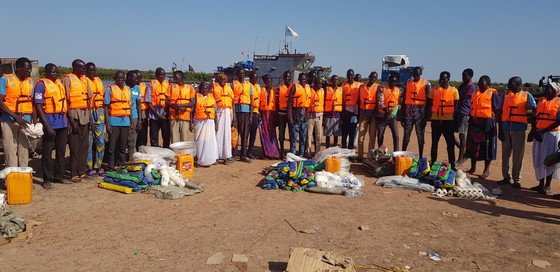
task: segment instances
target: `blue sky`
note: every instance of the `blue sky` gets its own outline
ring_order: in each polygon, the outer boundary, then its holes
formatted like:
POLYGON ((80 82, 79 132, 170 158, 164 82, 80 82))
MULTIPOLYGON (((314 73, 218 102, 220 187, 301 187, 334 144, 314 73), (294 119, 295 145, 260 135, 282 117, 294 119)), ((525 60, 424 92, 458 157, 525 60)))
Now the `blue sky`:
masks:
POLYGON ((67 67, 75 57, 94 62, 100 67, 149 70, 160 66, 168 70, 173 61, 180 65, 185 55, 184 69, 190 63, 197 71, 212 72, 218 66, 225 66, 248 57, 240 52, 263 54, 277 53, 284 36, 284 25, 290 25, 301 37, 288 39, 297 51, 313 53, 316 57, 315 65, 332 66, 334 74, 344 75, 349 67, 366 77, 373 70, 380 71, 382 55, 407 54, 412 64, 425 66, 424 77, 435 80, 443 69, 452 73, 452 80, 460 81, 460 72, 467 67, 474 68, 476 79, 486 73, 496 82, 506 82, 509 77, 519 74, 525 82, 537 82, 542 75, 560 74, 560 15, 560 1, 398 1, 300 1, 159 1, 129 0, 63 1, 16 0, 2 1, 4 37, 0 43, 0 57, 15 57, 24 56, 39 60, 41 65, 51 62, 67 67))

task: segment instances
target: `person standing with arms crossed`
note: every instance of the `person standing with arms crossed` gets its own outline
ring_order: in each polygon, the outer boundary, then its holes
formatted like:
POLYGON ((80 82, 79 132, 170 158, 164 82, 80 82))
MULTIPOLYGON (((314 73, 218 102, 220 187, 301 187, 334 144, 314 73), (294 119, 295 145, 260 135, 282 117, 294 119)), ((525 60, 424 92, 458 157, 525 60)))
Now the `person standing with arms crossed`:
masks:
POLYGON ((84 61, 77 59, 72 62, 72 73, 64 75, 62 81, 66 91, 67 98, 69 102, 69 109, 67 114, 69 125, 69 138, 71 173, 71 180, 74 182, 80 182, 86 175, 88 148, 90 148, 88 140, 91 120, 90 105, 92 94, 88 91, 85 74, 85 70, 86 66, 84 61))

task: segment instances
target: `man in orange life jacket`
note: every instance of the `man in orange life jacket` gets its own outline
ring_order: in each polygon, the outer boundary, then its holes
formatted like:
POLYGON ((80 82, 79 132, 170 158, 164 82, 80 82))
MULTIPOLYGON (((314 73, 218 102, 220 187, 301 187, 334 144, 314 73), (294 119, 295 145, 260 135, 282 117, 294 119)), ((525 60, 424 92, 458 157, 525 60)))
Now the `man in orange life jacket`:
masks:
POLYGON ((138 81, 138 85, 140 89, 141 98, 139 123, 141 123, 140 131, 138 131, 137 137, 136 148, 142 145, 147 145, 148 133, 148 127, 149 123, 148 114, 147 109, 148 111, 148 103, 146 103, 146 95, 148 87, 146 83, 142 81, 142 73, 138 70, 134 70, 136 74, 138 81))
POLYGON ((319 152, 321 148, 321 144, 323 131, 323 117, 325 105, 325 93, 322 87, 322 80, 318 77, 314 77, 313 87, 311 92, 309 109, 307 123, 307 155, 311 157, 311 150, 312 142, 314 141, 315 150, 315 154, 319 152))
POLYGON ((166 95, 169 87, 169 82, 165 78, 165 70, 159 66, 155 72, 156 79, 151 81, 151 83, 146 92, 145 102, 147 102, 149 110, 149 124, 150 146, 159 146, 159 134, 161 130, 163 141, 163 147, 165 148, 169 147, 170 141, 170 124, 167 115, 166 101, 170 98, 166 95))
POLYGON ((324 113, 325 127, 324 134, 326 137, 326 148, 330 148, 330 137, 333 136, 333 146, 337 146, 338 138, 341 134, 341 118, 342 106, 343 100, 342 89, 339 85, 338 76, 334 74, 331 78, 331 85, 326 87, 325 98, 325 115, 324 113))
POLYGON ((85 62, 79 59, 72 61, 72 73, 63 76, 62 81, 66 91, 67 98, 69 102, 69 109, 67 113, 70 133, 69 138, 71 173, 71 180, 75 182, 80 182, 86 175, 88 149, 90 146, 88 142, 91 117, 90 109, 90 105, 92 94, 88 92, 85 75, 85 62))
POLYGON ((379 86, 377 93, 377 98, 378 112, 376 122, 377 122, 378 142, 378 146, 382 146, 384 143, 384 135, 386 127, 389 126, 392 134, 394 150, 398 150, 398 144, 399 140, 398 131, 396 120, 397 113, 399 110, 400 104, 402 104, 402 91, 396 84, 398 81, 398 74, 392 72, 388 77, 387 86, 379 86))
POLYGON ((21 129, 27 126, 31 120, 31 116, 33 112, 32 99, 33 83, 30 77, 31 69, 31 63, 29 59, 25 58, 20 58, 16 60, 16 70, 15 74, 6 74, 0 78, 0 124, 2 131, 2 138, 4 146, 5 167, 24 167, 28 166, 29 155, 28 151, 30 147, 29 142, 21 129))
POLYGON ((512 188, 520 188, 520 175, 525 147, 527 124, 536 107, 536 103, 531 93, 521 90, 522 80, 519 76, 509 78, 508 85, 508 89, 502 98, 503 104, 502 109, 497 117, 499 128, 498 138, 502 143, 502 170, 503 180, 499 181, 498 184, 510 184, 512 176, 513 178, 512 188), (510 158, 513 152, 512 170, 510 176, 510 158))
POLYGON ((233 112, 234 102, 233 104, 234 97, 233 90, 230 83, 227 82, 227 76, 222 73, 216 76, 215 82, 212 83, 212 94, 215 99, 217 104, 216 121, 216 138, 218 145, 218 149, 219 159, 223 160, 224 164, 234 163, 232 143, 232 125, 235 120, 235 115, 233 112))
POLYGON ((68 105, 64 87, 58 77, 58 70, 56 65, 49 63, 45 67, 45 78, 39 80, 34 87, 33 94, 34 99, 33 104, 38 117, 43 126, 44 133, 42 137, 42 155, 41 162, 43 173, 43 182, 42 186, 46 189, 52 189, 52 182, 58 182, 68 184, 73 182, 62 177, 65 171, 65 163, 64 163, 67 140, 68 140, 67 120, 66 113, 68 109, 68 105), (55 151, 55 160, 53 160, 52 155, 53 148, 55 151))
POLYGON ((255 71, 252 71, 249 76, 249 81, 253 88, 253 97, 252 101, 253 105, 253 110, 251 116, 251 121, 249 141, 248 149, 247 153, 248 158, 253 159, 255 158, 253 151, 256 138, 257 131, 260 125, 259 111, 261 86, 257 83, 258 77, 255 71))
POLYGON ((89 177, 104 176, 105 171, 101 168, 105 150, 105 136, 104 132, 105 128, 105 115, 103 99, 104 101, 104 87, 102 81, 96 74, 96 65, 91 62, 86 64, 85 80, 88 88, 88 92, 92 94, 92 98, 90 102, 91 110, 91 126, 88 137, 89 137, 88 146, 87 164, 88 170, 87 176, 89 177))
POLYGON ((234 100, 236 115, 235 121, 234 123, 238 130, 241 143, 240 155, 240 161, 251 163, 251 159, 247 157, 247 144, 249 139, 250 129, 252 122, 251 116, 253 111, 253 85, 245 80, 245 71, 240 68, 236 72, 236 80, 233 81, 234 100))
POLYGON ((350 68, 347 72, 347 82, 343 83, 342 87, 343 91, 343 100, 342 123, 342 136, 341 147, 344 148, 353 149, 355 140, 357 124, 358 124, 358 108, 357 104, 358 98, 358 93, 361 83, 355 81, 354 75, 354 71, 350 68))
POLYGON ((430 93, 428 103, 431 109, 431 123, 432 137, 431 158, 432 162, 437 161, 438 147, 440 138, 443 134, 447 145, 448 162, 454 165, 455 159, 455 154, 454 150, 455 146, 453 118, 459 96, 457 89, 454 87, 449 85, 450 73, 446 71, 440 72, 439 85, 435 86, 430 93))
POLYGON ((376 112, 378 84, 376 83, 378 76, 378 72, 373 72, 369 75, 367 84, 363 84, 360 88, 358 101, 360 110, 359 115, 358 147, 358 152, 357 161, 362 162, 364 154, 366 139, 366 134, 370 133, 367 141, 369 150, 375 148, 375 142, 377 135, 376 112))
POLYGON ((430 92, 431 86, 428 80, 421 78, 422 72, 422 67, 414 67, 412 71, 413 79, 408 80, 404 91, 403 106, 404 117, 402 121, 404 131, 402 149, 403 151, 407 149, 414 126, 415 127, 418 141, 420 157, 423 157, 425 127, 427 122, 428 115, 431 111, 426 109, 426 102, 430 92))
POLYGON ((136 151, 136 145, 138 132, 141 130, 142 124, 141 125, 142 119, 138 117, 142 116, 141 115, 141 90, 139 85, 140 81, 135 71, 132 70, 127 72, 126 77, 126 84, 129 88, 131 93, 130 99, 131 103, 131 123, 129 127, 129 130, 127 143, 128 147, 127 154, 127 160, 132 160, 132 156, 136 151))
POLYGON ((132 117, 131 112, 131 92, 129 87, 125 85, 125 75, 123 71, 116 71, 114 78, 116 83, 106 87, 104 100, 105 108, 105 112, 107 113, 106 124, 107 133, 109 133, 109 146, 107 150, 108 158, 108 162, 107 162, 109 170, 113 170, 116 165, 120 165, 126 161, 126 155, 128 135, 132 117))
POLYGON ((311 91, 309 85, 306 84, 307 76, 305 73, 300 73, 298 77, 298 83, 294 84, 291 86, 288 98, 288 119, 293 128, 290 132, 290 152, 299 156, 303 156, 306 148, 307 124, 306 120, 305 120, 310 102, 310 95, 311 91), (297 142, 299 137, 299 152, 296 153, 297 142))
POLYGON ((282 158, 284 155, 284 146, 286 127, 288 127, 289 136, 292 129, 290 124, 288 120, 288 116, 287 111, 289 91, 291 86, 291 74, 289 71, 285 71, 283 75, 283 82, 278 87, 277 97, 276 101, 278 101, 278 135, 280 150, 280 154, 282 158))
POLYGON ((187 134, 192 128, 191 110, 194 105, 194 99, 196 92, 192 85, 184 83, 184 73, 179 70, 173 73, 174 83, 171 84, 167 95, 169 98, 166 105, 169 107, 170 114, 169 115, 171 131, 171 142, 176 142, 187 141, 187 134))

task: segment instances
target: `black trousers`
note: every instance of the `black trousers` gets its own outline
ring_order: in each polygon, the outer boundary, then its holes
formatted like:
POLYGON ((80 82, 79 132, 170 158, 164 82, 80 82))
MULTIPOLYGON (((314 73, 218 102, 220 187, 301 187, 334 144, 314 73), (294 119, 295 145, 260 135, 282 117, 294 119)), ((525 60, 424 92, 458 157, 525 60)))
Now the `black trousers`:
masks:
POLYGON ((376 117, 377 124, 378 138, 378 146, 380 146, 384 144, 384 136, 386 128, 388 125, 391 130, 392 135, 393 139, 393 151, 398 151, 399 137, 397 123, 396 118, 378 117, 376 117))
POLYGON ((343 148, 354 149, 354 145, 356 134, 356 130, 358 123, 352 123, 351 121, 352 117, 356 116, 358 115, 353 112, 352 112, 344 110, 342 113, 342 134, 341 147, 343 148))
POLYGON ((170 144, 170 123, 168 119, 159 119, 155 120, 151 120, 149 121, 150 133, 150 145, 153 146, 159 146, 159 132, 161 129, 161 132, 163 140, 163 145, 161 145, 165 148, 168 148, 170 144))
POLYGON ((237 117, 237 127, 241 144, 241 148, 239 152, 239 157, 243 158, 247 156, 247 152, 249 136, 250 132, 250 126, 249 121, 251 117, 251 113, 249 112, 238 112, 236 113, 237 117))
POLYGON ((447 145, 447 149, 448 157, 450 163, 455 163, 455 150, 454 152, 455 145, 454 132, 455 126, 453 120, 432 120, 431 123, 432 137, 431 158, 432 162, 437 161, 438 149, 439 140, 442 135, 444 136, 447 145))
POLYGON ((43 145, 41 162, 42 164, 43 177, 44 181, 54 181, 55 178, 59 178, 64 173, 65 163, 64 163, 66 147, 68 139, 68 132, 67 128, 62 128, 58 129, 54 129, 56 135, 52 136, 47 136, 46 131, 42 138, 42 145, 43 145), (53 161, 52 154, 53 149, 55 152, 55 158, 53 161))
POLYGON ((250 134, 249 138, 248 151, 247 153, 252 155, 256 139, 257 129, 258 131, 259 125, 259 114, 255 113, 252 113, 251 115, 252 123, 250 126, 250 134))
POLYGON ((74 120, 78 127, 78 131, 73 131, 68 137, 68 141, 70 149, 70 153, 71 177, 79 176, 85 174, 87 165, 87 157, 89 145, 89 124, 84 125, 80 125, 78 120, 74 120))
POLYGON ((129 130, 129 126, 111 126, 112 131, 109 135, 109 147, 107 151, 108 159, 108 167, 110 171, 115 167, 115 163, 120 166, 126 162, 128 134, 129 130))
POLYGON ((136 148, 143 145, 147 145, 148 135, 148 124, 149 118, 143 118, 142 121, 141 130, 138 132, 137 137, 136 144, 136 148))
POLYGON ((279 145, 282 152, 284 149, 284 143, 286 139, 285 138, 286 128, 288 128, 288 134, 292 129, 290 123, 289 125, 288 116, 286 112, 279 111, 278 116, 278 126, 279 130, 278 133, 279 145))

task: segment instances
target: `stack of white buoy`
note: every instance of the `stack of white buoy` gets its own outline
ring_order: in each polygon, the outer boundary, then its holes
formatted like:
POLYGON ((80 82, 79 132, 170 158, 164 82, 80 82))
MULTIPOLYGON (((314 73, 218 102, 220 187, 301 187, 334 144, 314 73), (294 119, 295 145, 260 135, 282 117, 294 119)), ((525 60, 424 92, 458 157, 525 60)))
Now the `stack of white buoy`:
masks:
POLYGON ((438 188, 433 194, 439 197, 450 196, 456 196, 460 198, 478 199, 491 198, 495 198, 488 189, 487 189, 481 184, 477 182, 472 184, 466 173, 461 170, 457 170, 455 178, 455 185, 453 189, 438 188))

